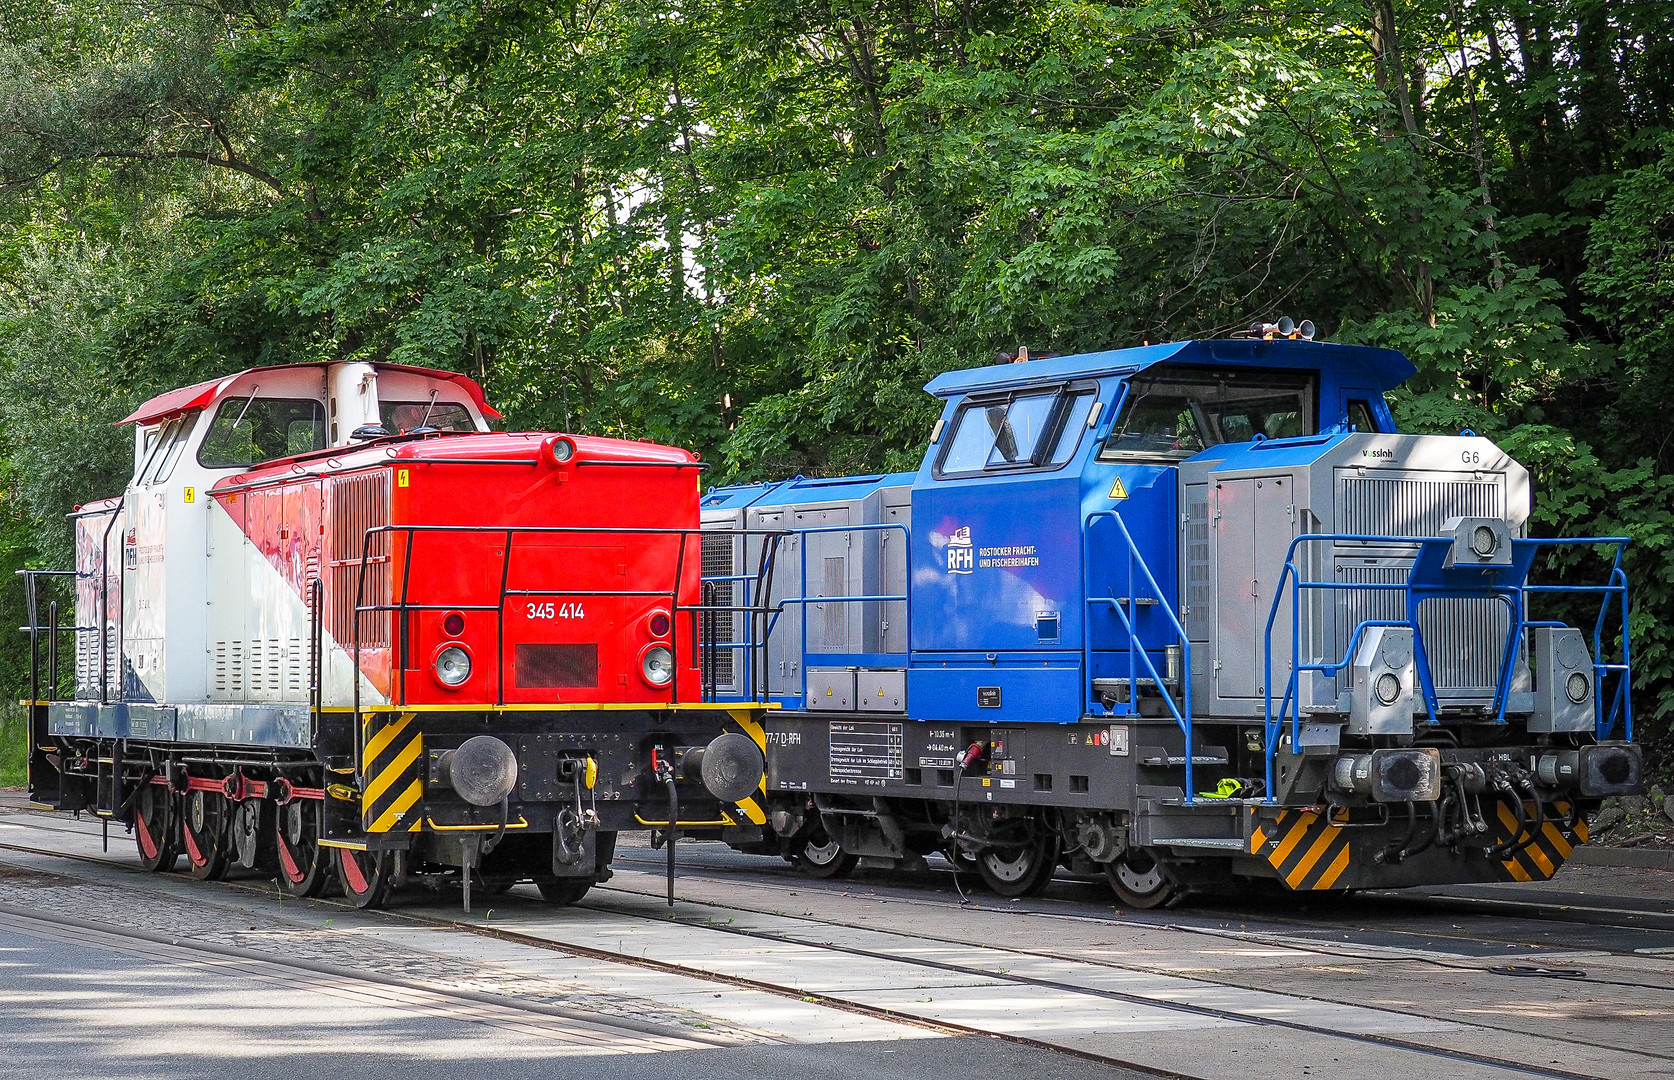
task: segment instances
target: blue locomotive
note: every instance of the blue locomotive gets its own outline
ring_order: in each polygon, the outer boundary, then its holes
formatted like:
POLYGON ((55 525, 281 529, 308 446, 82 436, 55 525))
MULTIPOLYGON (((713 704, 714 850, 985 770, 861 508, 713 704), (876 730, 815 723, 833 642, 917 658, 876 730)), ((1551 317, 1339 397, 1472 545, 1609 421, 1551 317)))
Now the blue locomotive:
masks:
POLYGON ((1481 436, 1398 434, 1383 395, 1415 371, 1397 351, 1303 340, 1290 335, 1191 341, 950 371, 926 386, 944 402, 918 472, 715 488, 702 499, 709 686, 717 700, 761 703, 768 776, 730 837, 736 847, 782 854, 815 875, 843 875, 856 865, 911 866, 938 850, 1004 896, 1041 890, 1059 865, 1106 876, 1123 902, 1144 908, 1231 883, 1307 891, 1549 877, 1586 835, 1586 814, 1602 797, 1640 789, 1643 757, 1632 736, 1624 538, 1528 539, 1529 474, 1481 436), (1562 563, 1567 572, 1543 585, 1532 572, 1562 563))

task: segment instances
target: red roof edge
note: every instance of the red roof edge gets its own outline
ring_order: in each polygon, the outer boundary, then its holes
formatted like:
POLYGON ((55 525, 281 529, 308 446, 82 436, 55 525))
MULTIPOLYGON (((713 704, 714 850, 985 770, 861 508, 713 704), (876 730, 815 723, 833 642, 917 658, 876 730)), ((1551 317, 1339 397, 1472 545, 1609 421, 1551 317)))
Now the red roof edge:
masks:
MULTIPOLYGON (((207 406, 232 380, 258 371, 281 370, 288 367, 327 366, 316 364, 280 365, 251 369, 166 392, 149 399, 115 425, 147 424, 207 406)), ((410 365, 374 363, 374 368, 416 374, 457 384, 477 406, 485 417, 498 420, 503 415, 487 403, 483 389, 474 379, 459 373, 410 365)))
POLYGON ((122 420, 118 421, 116 426, 131 424, 147 424, 189 411, 202 408, 209 403, 223 386, 238 375, 233 375, 200 383, 166 392, 151 398, 122 420))

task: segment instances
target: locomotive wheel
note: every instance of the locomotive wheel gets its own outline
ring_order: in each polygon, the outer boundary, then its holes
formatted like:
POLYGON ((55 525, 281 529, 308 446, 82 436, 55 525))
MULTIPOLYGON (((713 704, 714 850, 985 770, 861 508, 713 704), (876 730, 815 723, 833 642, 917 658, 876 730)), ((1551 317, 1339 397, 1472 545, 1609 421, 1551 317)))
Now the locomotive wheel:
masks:
POLYGON ((319 809, 312 800, 296 799, 278 808, 275 816, 275 836, 279 861, 278 882, 285 894, 298 898, 317 897, 325 892, 332 879, 333 862, 327 850, 319 844, 319 809))
POLYGON ((228 803, 220 794, 198 790, 186 792, 182 800, 182 845, 187 858, 191 875, 200 880, 219 880, 225 876, 229 865, 230 836, 228 803))
POLYGON ((136 797, 134 808, 134 832, 142 866, 151 872, 170 872, 174 870, 179 856, 178 824, 173 806, 174 800, 166 788, 147 782, 136 797))
POLYGON ((589 878, 555 878, 535 882, 543 900, 556 906, 569 906, 581 900, 595 882, 589 878))
POLYGON ((264 799, 250 798, 234 804, 229 812, 234 864, 245 869, 260 869, 270 876, 277 873, 278 861, 276 851, 275 832, 271 824, 275 807, 264 799))
POLYGON ((1050 883, 1059 858, 1059 844, 1054 836, 1010 848, 1003 847, 986 849, 977 856, 976 863, 979 874, 988 888, 999 896, 1010 898, 1037 895, 1050 883))
POLYGON ((360 852, 338 847, 335 851, 336 869, 346 898, 357 908, 374 909, 383 907, 392 893, 405 883, 405 851, 360 852))
POLYGON ((811 877, 826 879, 838 879, 847 877, 854 869, 858 861, 858 856, 844 852, 839 843, 828 836, 823 827, 816 827, 793 857, 794 864, 805 874, 811 877))
POLYGON ((1122 858, 1106 865, 1105 872, 1113 890, 1124 905, 1136 909, 1150 909, 1167 906, 1180 896, 1179 887, 1169 876, 1162 863, 1149 853, 1142 850, 1129 850, 1122 858))

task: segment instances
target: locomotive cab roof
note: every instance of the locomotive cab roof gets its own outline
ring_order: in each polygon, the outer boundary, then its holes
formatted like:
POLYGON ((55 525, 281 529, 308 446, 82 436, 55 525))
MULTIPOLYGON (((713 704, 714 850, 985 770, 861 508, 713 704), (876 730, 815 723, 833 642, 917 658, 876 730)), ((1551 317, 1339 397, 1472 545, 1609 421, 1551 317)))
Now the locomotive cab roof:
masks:
MULTIPOLYGON (((132 424, 151 425, 184 413, 205 410, 223 398, 245 377, 273 372, 291 373, 314 369, 327 376, 331 369, 346 367, 343 363, 312 362, 303 364, 273 365, 248 369, 163 393, 148 400, 119 422, 118 426, 132 424)), ((487 418, 498 418, 501 414, 488 404, 481 386, 469 377, 452 371, 389 363, 371 363, 360 365, 376 374, 387 373, 408 375, 452 385, 463 391, 467 399, 487 418)))
POLYGON ((1297 340, 1221 339, 1174 342, 950 371, 932 380, 924 389, 942 398, 1078 379, 1133 375, 1165 362, 1203 366, 1275 368, 1334 372, 1363 386, 1387 392, 1411 377, 1417 370, 1405 356, 1391 349, 1297 340))

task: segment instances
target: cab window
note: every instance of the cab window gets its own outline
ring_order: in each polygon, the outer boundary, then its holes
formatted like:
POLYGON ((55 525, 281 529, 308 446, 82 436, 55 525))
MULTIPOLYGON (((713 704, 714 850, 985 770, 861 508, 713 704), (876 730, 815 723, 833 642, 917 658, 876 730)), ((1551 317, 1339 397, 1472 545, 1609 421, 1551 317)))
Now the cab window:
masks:
POLYGON ((953 421, 953 430, 936 470, 939 477, 1066 464, 1077 445, 1094 397, 1092 388, 1054 388, 1046 391, 1031 389, 1004 396, 970 402, 961 407, 953 421))
POLYGON ((1123 413, 1099 453, 1100 461, 1137 460, 1182 460, 1212 445, 1263 438, 1283 438, 1312 434, 1317 430, 1314 377, 1306 373, 1235 370, 1165 369, 1132 379, 1123 413))
POLYGON ((1375 432, 1379 430, 1377 422, 1369 400, 1363 399, 1350 399, 1347 405, 1346 420, 1354 430, 1360 432, 1375 432))
POLYGON ((168 445, 162 450, 161 459, 154 472, 151 482, 155 484, 166 483, 170 478, 195 426, 196 413, 179 419, 174 423, 172 436, 168 445))
POLYGON ((172 443, 179 431, 179 420, 173 420, 147 432, 143 441, 143 447, 136 465, 135 485, 149 484, 151 476, 157 472, 159 464, 168 452, 172 443))
POLYGON ((326 448, 325 412, 318 400, 237 397, 222 400, 198 453, 199 464, 209 468, 246 467, 278 458, 326 448))
POLYGON ((473 432, 477 430, 469 410, 459 403, 422 401, 414 402, 380 401, 380 419, 385 430, 397 434, 404 434, 420 427, 427 427, 446 432, 473 432))

